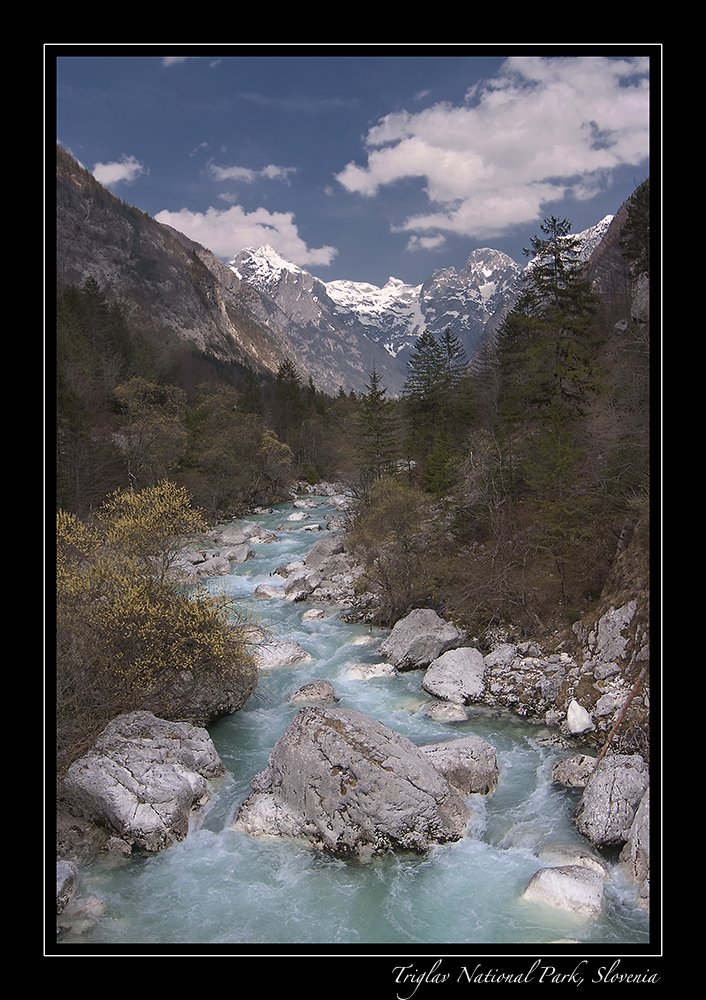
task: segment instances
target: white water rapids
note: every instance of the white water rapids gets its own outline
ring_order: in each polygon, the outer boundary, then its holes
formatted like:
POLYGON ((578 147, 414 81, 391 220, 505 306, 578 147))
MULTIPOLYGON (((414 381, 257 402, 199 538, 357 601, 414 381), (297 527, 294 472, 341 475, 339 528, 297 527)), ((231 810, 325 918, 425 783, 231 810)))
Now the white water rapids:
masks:
MULTIPOLYGON (((311 660, 261 673, 258 688, 243 709, 208 729, 228 773, 213 783, 213 796, 186 839, 163 852, 120 861, 98 858, 81 870, 80 890, 68 910, 58 917, 60 944, 106 947, 192 945, 285 946, 391 946, 392 950, 423 945, 535 945, 566 940, 592 946, 645 945, 649 940, 649 917, 636 905, 636 889, 616 866, 617 855, 606 856, 612 870, 600 918, 590 919, 522 899, 522 891, 542 863, 537 850, 554 844, 588 846, 571 822, 580 793, 551 783, 552 764, 579 751, 558 739, 556 731, 499 710, 473 708, 468 722, 451 725, 433 721, 423 710, 434 699, 420 688, 423 670, 361 680, 349 671, 355 664, 381 662, 377 652, 384 630, 343 623, 329 604, 325 620, 303 621, 303 613, 313 604, 252 597, 260 582, 280 587, 284 581, 270 574, 282 563, 303 557, 321 535, 298 527, 278 534, 278 542, 254 545, 257 557, 234 567, 231 575, 211 582, 226 587, 272 629, 272 638, 294 638, 311 656, 311 660), (300 686, 314 679, 330 679, 342 706, 358 709, 420 745, 476 733, 496 748, 500 773, 499 787, 488 796, 473 795, 466 798, 471 812, 468 836, 457 843, 436 847, 424 855, 394 853, 365 862, 333 858, 285 838, 253 837, 229 828, 239 807, 250 791, 250 779, 265 767, 270 751, 300 707, 288 699, 300 686)), ((272 531, 293 511, 289 503, 255 519, 272 531)), ((336 512, 318 496, 319 505, 305 524, 326 526, 325 516, 336 512)))

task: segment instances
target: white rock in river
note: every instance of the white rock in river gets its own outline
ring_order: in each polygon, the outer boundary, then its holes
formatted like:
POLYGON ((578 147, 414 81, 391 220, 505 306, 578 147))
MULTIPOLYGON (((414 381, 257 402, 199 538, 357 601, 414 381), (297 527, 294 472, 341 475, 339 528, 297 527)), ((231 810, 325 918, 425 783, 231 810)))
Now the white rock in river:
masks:
POLYGON ((427 692, 447 701, 462 705, 481 698, 484 688, 485 665, 483 655, 477 648, 463 647, 446 651, 431 663, 422 680, 422 686, 427 692))
POLYGON ((258 667, 263 670, 281 666, 287 666, 312 658, 295 640, 276 640, 254 648, 254 658, 258 667))
POLYGON ((586 917, 595 918, 601 914, 604 892, 604 881, 602 875, 597 872, 581 865, 568 865, 560 867, 541 869, 535 873, 523 893, 523 899, 541 903, 586 917))

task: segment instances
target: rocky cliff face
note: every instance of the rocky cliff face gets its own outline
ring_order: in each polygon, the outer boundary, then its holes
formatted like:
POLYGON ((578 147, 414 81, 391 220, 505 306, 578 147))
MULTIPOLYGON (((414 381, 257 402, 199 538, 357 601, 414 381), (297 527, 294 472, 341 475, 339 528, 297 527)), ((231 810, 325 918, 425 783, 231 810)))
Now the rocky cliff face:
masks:
POLYGON ((169 328, 179 338, 220 359, 235 361, 259 371, 275 371, 285 355, 303 366, 303 360, 277 324, 273 310, 251 286, 241 281, 210 251, 110 194, 59 145, 57 149, 57 194, 56 209, 57 289, 59 293, 70 284, 81 286, 87 277, 93 277, 110 298, 119 299, 131 325, 138 331, 154 335, 169 328))

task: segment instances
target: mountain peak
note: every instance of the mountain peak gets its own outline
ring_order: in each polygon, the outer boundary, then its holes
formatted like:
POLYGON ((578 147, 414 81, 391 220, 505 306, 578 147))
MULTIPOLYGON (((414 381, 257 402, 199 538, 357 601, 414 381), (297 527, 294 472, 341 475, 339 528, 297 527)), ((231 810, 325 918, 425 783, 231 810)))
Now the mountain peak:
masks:
POLYGON ((285 258, 270 245, 262 245, 256 248, 248 247, 243 249, 227 264, 239 278, 257 284, 259 278, 271 283, 274 278, 278 278, 282 272, 289 272, 296 275, 302 275, 306 273, 302 268, 285 258))

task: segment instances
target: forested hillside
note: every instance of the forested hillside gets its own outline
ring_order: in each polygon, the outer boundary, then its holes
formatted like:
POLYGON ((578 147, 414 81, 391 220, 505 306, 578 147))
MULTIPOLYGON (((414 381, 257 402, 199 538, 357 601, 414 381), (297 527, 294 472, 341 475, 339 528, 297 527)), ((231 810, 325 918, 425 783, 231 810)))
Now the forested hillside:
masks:
POLYGON ((317 390, 310 375, 286 357, 273 376, 220 360, 161 331, 136 331, 127 320, 128 310, 91 277, 62 291, 57 302, 57 508, 84 517, 116 489, 138 491, 167 479, 186 489, 209 520, 240 515, 254 505, 283 498, 291 481, 346 480, 361 499, 350 541, 368 561, 368 585, 380 594, 379 620, 392 624, 412 604, 429 602, 477 629, 502 620, 525 630, 572 622, 600 596, 620 553, 630 544, 638 565, 646 567, 649 483, 649 321, 632 303, 649 281, 649 182, 636 191, 611 226, 611 257, 604 256, 600 281, 589 265, 577 265, 577 250, 567 220, 547 219, 526 253, 533 260, 522 296, 492 341, 469 363, 451 327, 439 338, 426 331, 414 345, 402 399, 391 399, 380 375, 373 367, 364 393, 329 396, 317 390))

